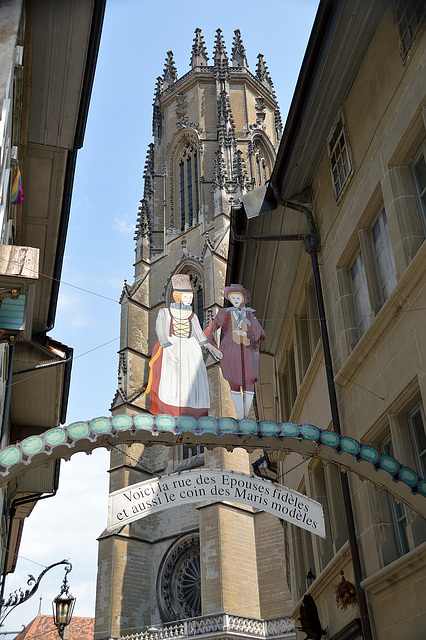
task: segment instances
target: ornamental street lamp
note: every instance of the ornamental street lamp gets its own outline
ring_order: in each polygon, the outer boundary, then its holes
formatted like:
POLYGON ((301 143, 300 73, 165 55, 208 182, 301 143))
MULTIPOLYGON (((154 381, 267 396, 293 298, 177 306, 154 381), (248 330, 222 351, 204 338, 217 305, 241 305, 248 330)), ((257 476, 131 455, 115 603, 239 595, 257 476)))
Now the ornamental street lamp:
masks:
MULTIPOLYGON (((30 574, 27 583, 30 587, 25 592, 21 589, 16 590, 10 594, 7 600, 3 600, 4 582, 4 577, 0 594, 0 627, 2 627, 5 619, 16 607, 30 599, 37 591, 41 580, 45 574, 53 568, 61 564, 66 565, 64 581, 61 590, 61 594, 66 592, 68 599, 68 608, 67 621, 62 626, 62 631, 70 622, 74 606, 75 598, 68 593, 67 575, 72 569, 71 563, 67 560, 63 560, 46 567, 41 573, 37 579, 30 574), (72 606, 69 605, 72 600, 72 606)), ((61 638, 63 637, 59 631, 61 638)), ((56 601, 59 596, 54 600, 56 601)), ((57 625, 55 620, 55 625, 57 625)))
POLYGON ((76 599, 69 591, 69 585, 67 579, 67 575, 72 568, 71 564, 66 569, 64 578, 60 593, 56 597, 53 601, 53 620, 56 627, 57 627, 60 638, 63 640, 65 628, 70 624, 74 609, 76 599))

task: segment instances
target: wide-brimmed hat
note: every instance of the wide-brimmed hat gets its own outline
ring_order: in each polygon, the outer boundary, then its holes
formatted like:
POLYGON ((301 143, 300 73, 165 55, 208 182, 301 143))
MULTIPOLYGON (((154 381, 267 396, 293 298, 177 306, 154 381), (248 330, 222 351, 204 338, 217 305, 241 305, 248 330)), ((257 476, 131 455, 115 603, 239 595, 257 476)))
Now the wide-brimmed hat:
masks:
POLYGON ((185 274, 177 274, 172 276, 172 286, 174 291, 176 292, 189 293, 193 293, 193 290, 191 284, 189 275, 185 274))
POLYGON ((243 296, 245 304, 249 302, 250 300, 250 294, 248 290, 244 288, 241 284, 232 284, 224 288, 224 298, 228 300, 229 300, 229 295, 232 293, 239 293, 243 296))

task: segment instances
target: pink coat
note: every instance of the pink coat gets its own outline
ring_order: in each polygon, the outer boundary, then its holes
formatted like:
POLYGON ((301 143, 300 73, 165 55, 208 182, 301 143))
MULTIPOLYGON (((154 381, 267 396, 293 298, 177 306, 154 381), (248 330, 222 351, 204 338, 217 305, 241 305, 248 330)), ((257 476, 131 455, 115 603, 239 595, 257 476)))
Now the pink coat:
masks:
POLYGON ((244 340, 247 344, 239 344, 238 339, 234 336, 232 316, 235 307, 220 309, 213 321, 204 331, 211 344, 218 347, 213 334, 222 328, 222 338, 220 344, 220 349, 224 355, 220 363, 223 376, 230 384, 231 390, 236 391, 242 389, 248 391, 254 391, 254 384, 258 377, 259 365, 259 341, 265 339, 264 330, 249 308, 243 308, 245 315, 246 339, 244 340))

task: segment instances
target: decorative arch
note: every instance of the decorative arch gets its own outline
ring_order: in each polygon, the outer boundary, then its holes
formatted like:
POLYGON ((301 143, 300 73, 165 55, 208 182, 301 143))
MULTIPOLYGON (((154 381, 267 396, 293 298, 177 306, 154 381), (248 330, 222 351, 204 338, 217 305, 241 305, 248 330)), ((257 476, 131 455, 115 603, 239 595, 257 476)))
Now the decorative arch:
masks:
POLYGON ((202 172, 201 167, 202 144, 196 129, 186 127, 177 133, 167 155, 168 183, 167 181, 168 222, 166 226, 176 229, 182 232, 198 223, 201 198, 200 189, 202 172))
POLYGON ((309 424, 277 423, 272 421, 236 420, 232 418, 217 419, 212 417, 195 418, 187 416, 174 417, 165 415, 138 414, 95 418, 91 420, 78 422, 63 428, 53 428, 42 434, 29 437, 0 451, 0 486, 4 486, 12 479, 29 469, 42 465, 50 459, 69 459, 76 452, 90 453, 99 446, 111 449, 120 444, 132 444, 138 442, 148 446, 158 444, 171 446, 182 444, 189 447, 203 445, 209 449, 220 446, 230 450, 240 446, 249 452, 262 448, 267 451, 295 452, 307 457, 314 457, 351 471, 385 489, 422 516, 426 518, 426 480, 420 477, 417 472, 401 464, 395 459, 368 445, 347 436, 342 436, 309 424))
POLYGON ((275 153, 269 140, 265 133, 260 130, 256 130, 253 134, 252 138, 249 144, 248 154, 249 158, 252 181, 256 187, 260 186, 266 183, 270 178, 274 164, 275 153))

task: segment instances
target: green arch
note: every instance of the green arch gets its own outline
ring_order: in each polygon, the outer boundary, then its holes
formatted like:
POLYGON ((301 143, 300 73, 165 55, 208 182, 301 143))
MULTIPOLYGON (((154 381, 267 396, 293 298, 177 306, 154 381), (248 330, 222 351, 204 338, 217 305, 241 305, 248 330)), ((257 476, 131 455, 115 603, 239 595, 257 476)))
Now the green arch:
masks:
POLYGON ((131 444, 138 442, 148 446, 156 444, 168 445, 183 444, 189 447, 201 444, 209 448, 221 446, 231 450, 240 446, 248 451, 260 448, 271 451, 292 451, 307 456, 315 456, 325 462, 329 462, 354 472, 391 492, 396 498, 403 501, 423 516, 426 517, 426 481, 418 473, 372 447, 347 436, 341 436, 331 431, 323 430, 311 424, 277 423, 272 421, 236 420, 229 418, 216 419, 212 417, 194 418, 190 416, 175 417, 164 415, 155 416, 148 414, 127 415, 123 414, 112 417, 100 417, 85 421, 75 422, 63 428, 53 428, 40 435, 30 437, 17 444, 11 445, 0 451, 0 486, 4 486, 10 480, 26 469, 41 464, 48 458, 70 458, 74 453, 83 452, 89 453, 99 447, 111 448, 118 444, 131 444))

